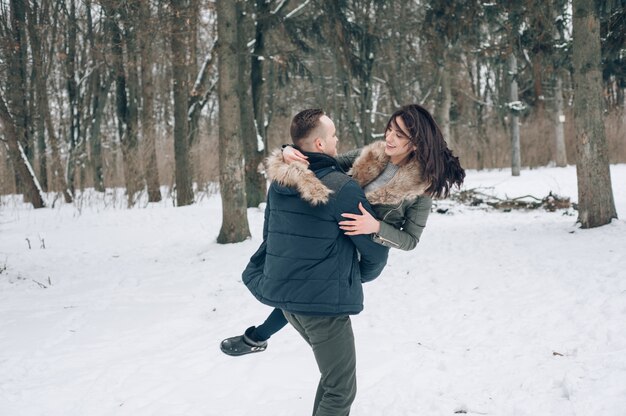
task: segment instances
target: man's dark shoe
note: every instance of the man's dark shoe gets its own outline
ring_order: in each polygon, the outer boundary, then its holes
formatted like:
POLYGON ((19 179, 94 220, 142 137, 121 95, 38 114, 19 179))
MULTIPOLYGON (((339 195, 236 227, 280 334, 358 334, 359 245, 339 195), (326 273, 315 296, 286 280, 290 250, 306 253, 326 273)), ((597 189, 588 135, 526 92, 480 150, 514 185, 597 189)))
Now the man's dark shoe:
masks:
POLYGON ((247 329, 244 334, 239 336, 228 338, 222 341, 220 347, 225 354, 233 356, 237 356, 264 351, 267 347, 267 341, 254 341, 250 336, 255 328, 254 326, 247 329))

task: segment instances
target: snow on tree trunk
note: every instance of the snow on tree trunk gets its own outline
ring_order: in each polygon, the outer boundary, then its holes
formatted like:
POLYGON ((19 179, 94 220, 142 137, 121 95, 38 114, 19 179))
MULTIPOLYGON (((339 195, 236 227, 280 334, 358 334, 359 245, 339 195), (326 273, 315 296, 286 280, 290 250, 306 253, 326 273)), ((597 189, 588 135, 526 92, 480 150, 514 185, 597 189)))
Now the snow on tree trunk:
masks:
POLYGON ((610 223, 612 219, 617 217, 612 190, 607 147, 603 116, 600 28, 598 13, 595 3, 587 0, 573 0, 573 54, 575 90, 574 107, 576 131, 577 156, 578 208, 579 215, 578 219, 583 228, 592 228, 610 223))
POLYGON ((25 193, 35 209, 45 207, 45 200, 41 188, 30 163, 24 152, 24 151, 18 140, 18 131, 5 103, 4 98, 0 95, 0 120, 2 124, 6 141, 6 146, 18 177, 22 184, 25 193))
MULTIPOLYGON (((251 56, 247 49, 248 38, 247 33, 252 31, 255 22, 250 18, 251 13, 244 13, 244 3, 238 3, 241 9, 238 13, 237 36, 238 60, 239 60, 238 71, 239 82, 237 84, 241 116, 240 128, 245 159, 245 178, 246 202, 248 207, 256 207, 266 199, 266 178, 260 171, 259 167, 263 164, 264 150, 259 150, 259 123, 263 118, 261 110, 255 106, 262 106, 260 97, 253 95, 263 93, 252 86, 254 82, 258 82, 258 77, 262 76, 262 67, 256 67, 252 64, 263 62, 256 59, 265 52, 261 46, 260 50, 255 42, 255 52, 251 56), (261 73, 255 72, 253 77, 252 68, 261 73), (258 113, 260 119, 256 118, 258 113)), ((262 44, 263 37, 257 33, 256 40, 262 44)))
POLYGON ((45 200, 43 191, 34 171, 32 166, 27 157, 19 141, 17 144, 20 156, 27 170, 29 175, 32 180, 31 193, 36 193, 37 197, 36 200, 39 201, 37 206, 33 201, 34 208, 38 208, 45 207, 45 200))

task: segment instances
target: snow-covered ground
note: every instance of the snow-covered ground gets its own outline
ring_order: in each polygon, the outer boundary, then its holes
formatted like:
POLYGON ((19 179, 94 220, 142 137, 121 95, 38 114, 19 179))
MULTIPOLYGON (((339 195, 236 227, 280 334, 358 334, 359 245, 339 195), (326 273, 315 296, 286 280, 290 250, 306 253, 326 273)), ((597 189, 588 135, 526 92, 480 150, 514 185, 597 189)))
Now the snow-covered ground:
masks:
MULTIPOLYGON (((272 338, 265 353, 235 358, 220 353, 219 340, 242 332, 248 326, 260 322, 271 309, 257 302, 241 283, 240 272, 260 242, 263 217, 262 209, 248 210, 252 239, 239 244, 219 245, 215 242, 220 227, 221 205, 218 194, 189 207, 172 208, 171 200, 130 210, 108 207, 96 198, 81 207, 63 206, 35 211, 7 196, 0 199, 0 415, 92 416, 107 415, 299 416, 309 415, 319 374, 310 349, 290 326, 272 338)), ((412 252, 392 251, 384 275, 365 287, 365 311, 352 319, 357 342, 359 391, 351 413, 356 416, 451 415, 458 413, 494 415, 622 416, 626 410, 626 165, 612 166, 613 188, 620 220, 598 229, 582 230, 575 225, 575 211, 515 211, 507 213, 456 205, 445 214, 433 213, 418 248, 412 252)), ((546 195, 550 191, 576 199, 575 168, 522 170, 522 177, 512 178, 508 171, 468 172, 466 188, 480 187, 501 196, 546 195)))

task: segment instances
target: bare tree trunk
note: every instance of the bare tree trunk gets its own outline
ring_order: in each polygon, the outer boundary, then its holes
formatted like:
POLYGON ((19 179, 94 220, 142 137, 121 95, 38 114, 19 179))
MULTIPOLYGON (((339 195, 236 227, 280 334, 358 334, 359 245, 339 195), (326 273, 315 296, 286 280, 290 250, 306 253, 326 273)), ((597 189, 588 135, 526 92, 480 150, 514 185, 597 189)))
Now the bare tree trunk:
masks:
POLYGON ((353 138, 356 147, 360 148, 365 145, 364 138, 357 122, 354 110, 354 103, 352 97, 352 85, 347 70, 339 64, 338 67, 338 76, 344 95, 344 99, 346 119, 349 126, 349 131, 353 138))
MULTIPOLYGON (((194 74, 198 67, 197 44, 198 11, 199 5, 199 0, 188 0, 187 5, 186 14, 187 30, 185 31, 186 37, 185 41, 188 46, 188 67, 187 74, 189 83, 193 82, 190 75, 194 74)), ((188 141, 189 151, 195 145, 199 130, 199 123, 202 106, 194 106, 193 103, 198 102, 203 98, 199 91, 195 89, 196 85, 194 82, 193 87, 188 89, 188 141), (192 106, 197 107, 192 109, 192 106)), ((192 177, 194 169, 193 159, 191 159, 190 171, 192 177)), ((193 85, 189 84, 190 88, 193 85)), ((205 68, 208 70, 208 66, 205 68)))
POLYGON ((237 34, 237 13, 239 0, 217 0, 217 7, 219 47, 218 51, 219 57, 218 69, 219 73, 218 89, 219 103, 219 128, 220 190, 222 201, 222 225, 217 241, 221 244, 239 242, 244 240, 250 236, 247 217, 244 163, 240 125, 241 111, 237 89, 237 83, 239 82, 237 53, 239 52, 237 34))
POLYGON ((58 140, 56 136, 48 101, 48 98, 46 94, 44 105, 44 112, 51 152, 52 168, 53 177, 62 191, 66 203, 72 203, 73 199, 73 194, 67 183, 62 161, 61 159, 58 140))
POLYGON ((607 147, 603 117, 600 29, 598 13, 594 2, 586 0, 573 0, 573 54, 575 89, 574 109, 576 130, 577 156, 578 206, 579 218, 582 228, 592 228, 610 223, 612 219, 617 217, 612 190, 607 147))
POLYGON ((360 107, 360 122, 364 143, 368 144, 376 140, 372 135, 372 127, 373 123, 372 116, 372 107, 373 109, 372 94, 373 90, 372 86, 374 65, 375 61, 374 57, 376 53, 376 39, 369 35, 369 29, 368 34, 363 37, 361 49, 361 61, 363 69, 360 79, 360 88, 361 94, 359 95, 360 107))
POLYGON ((170 17, 171 27, 171 42, 173 81, 174 111, 174 139, 175 173, 177 206, 191 205, 194 201, 189 153, 188 121, 187 112, 188 108, 189 86, 186 23, 185 17, 188 11, 184 0, 171 0, 172 13, 170 17))
POLYGON ((367 75, 367 79, 361 79, 360 86, 361 93, 359 98, 360 104, 360 122, 364 144, 369 144, 375 141, 372 135, 372 115, 371 111, 372 107, 372 103, 371 70, 367 75))
POLYGON ((563 113, 563 105, 562 82, 561 76, 557 74, 556 78, 555 93, 555 150, 556 148, 555 161, 557 167, 565 167, 567 164, 567 159, 564 135, 564 127, 565 117, 563 113))
POLYGON ((106 12, 108 29, 111 41, 111 64, 114 72, 115 82, 116 110, 118 129, 118 133, 122 154, 124 177, 129 207, 133 206, 136 201, 137 194, 143 187, 141 171, 139 164, 137 131, 138 127, 137 102, 138 81, 136 63, 136 52, 133 29, 131 20, 125 15, 125 21, 127 28, 124 38, 120 24, 120 19, 117 14, 117 9, 114 4, 103 5, 106 12), (128 76, 124 62, 124 39, 126 40, 126 45, 129 58, 128 67, 128 76))
POLYGON ((70 147, 66 167, 66 179, 72 195, 75 195, 75 175, 77 146, 79 137, 80 119, 78 112, 78 85, 76 77, 76 59, 77 25, 75 0, 70 0, 70 8, 67 25, 65 52, 65 75, 69 106, 69 139, 70 147))
POLYGON ((108 95, 113 79, 114 78, 106 73, 103 80, 102 73, 98 70, 97 74, 94 74, 93 80, 94 84, 92 107, 92 116, 89 139, 91 149, 90 153, 94 186, 95 190, 99 192, 105 192, 102 152, 102 147, 101 126, 108 95))
POLYGON ((41 103, 39 95, 41 90, 37 91, 37 110, 35 124, 36 128, 35 129, 37 137, 38 170, 39 170, 40 183, 43 191, 48 192, 49 188, 47 154, 47 148, 45 138, 45 121, 43 113, 41 111, 41 103))
MULTIPOLYGON (((352 138, 356 147, 363 147, 365 143, 362 130, 359 124, 360 120, 355 112, 355 105, 352 95, 353 88, 352 79, 352 68, 350 60, 351 47, 345 33, 346 29, 341 19, 342 9, 345 5, 333 0, 324 0, 323 4, 326 15, 324 32, 326 32, 330 42, 330 47, 333 53, 335 68, 335 74, 340 91, 344 93, 343 104, 345 111, 340 110, 341 105, 334 105, 335 114, 344 113, 348 127, 347 131, 352 138)), ((345 126, 342 130, 346 131, 345 126)), ((335 116, 336 119, 340 118, 335 116)))
POLYGON ((28 13, 28 29, 32 58, 32 71, 33 87, 36 99, 34 103, 34 121, 38 161, 39 179, 41 187, 44 192, 48 192, 47 157, 46 152, 45 129, 45 118, 43 110, 43 100, 46 93, 46 83, 47 75, 43 59, 44 51, 42 44, 40 31, 38 29, 49 22, 43 22, 43 18, 48 15, 49 11, 47 8, 40 15, 38 1, 34 1, 28 13))
POLYGON ((18 177, 22 184, 25 193, 27 193, 27 200, 30 201, 35 209, 45 207, 44 197, 34 172, 19 142, 18 137, 19 133, 5 103, 4 98, 0 94, 0 121, 2 122, 7 143, 6 145, 11 159, 18 177))
MULTIPOLYGON (((559 61, 553 60, 555 66, 554 71, 555 84, 554 95, 554 101, 555 105, 554 109, 555 141, 555 155, 554 160, 557 167, 563 167, 567 166, 567 157, 564 133, 564 125, 565 121, 564 108, 563 85, 563 79, 567 72, 563 69, 562 65, 559 61)), ((552 36, 553 42, 563 42, 564 38, 563 28, 554 25, 552 29, 552 36)), ((563 10, 558 7, 552 7, 552 21, 555 22, 559 19, 563 10)))
POLYGON ((439 67, 439 75, 441 91, 437 108, 437 122, 441 129, 445 140, 450 140, 450 111, 452 99, 450 75, 446 63, 447 65, 448 54, 444 52, 442 60, 444 60, 439 67))
MULTIPOLYGON (((264 131, 267 133, 272 122, 274 111, 274 98, 276 90, 275 64, 271 62, 268 67, 268 82, 266 88, 267 106, 267 111, 264 131)), ((267 146, 269 145, 269 141, 266 134, 264 141, 266 145, 265 153, 269 152, 268 151, 267 146)), ((626 105, 624 108, 626 109, 626 105)))
POLYGON ((162 198, 160 190, 160 185, 156 149, 156 133, 154 99, 154 77, 152 71, 153 67, 152 36, 154 32, 152 29, 152 19, 149 2, 141 3, 141 16, 139 41, 140 45, 141 65, 142 101, 141 118, 143 151, 144 169, 148 192, 148 198, 149 202, 159 202, 162 198))
POLYGON ((92 92, 91 100, 91 120, 89 120, 89 134, 88 138, 90 149, 89 155, 93 181, 95 190, 99 192, 105 192, 103 169, 101 127, 102 120, 110 87, 114 78, 103 72, 100 66, 100 62, 101 58, 99 49, 96 45, 91 12, 91 0, 87 0, 86 5, 87 27, 87 39, 90 47, 91 63, 94 67, 91 77, 91 83, 90 87, 92 92))
MULTIPOLYGON (((66 203, 72 203, 73 197, 66 180, 65 171, 61 158, 59 146, 50 108, 47 82, 50 75, 50 63, 55 52, 54 43, 46 45, 44 34, 50 29, 50 39, 56 39, 58 24, 58 16, 59 8, 58 4, 50 11, 51 2, 43 1, 38 20, 40 25, 35 25, 35 19, 30 27, 33 55, 33 65, 41 66, 34 81, 35 85, 37 100, 36 106, 38 115, 44 124, 48 139, 48 147, 50 151, 50 162, 49 166, 52 177, 48 182, 49 190, 62 191, 66 203), (48 17, 51 11, 53 16, 48 17)), ((33 8, 30 13, 31 16, 37 14, 37 4, 33 2, 33 8)), ((41 152, 45 151, 45 144, 40 147, 41 152)), ((44 128, 38 125, 37 130, 44 128)), ((44 156, 40 152, 40 157, 44 156)), ((45 167, 48 168, 48 162, 45 167)))
POLYGON ((238 69, 238 84, 237 84, 241 115, 240 127, 245 159, 245 179, 246 201, 247 207, 256 207, 265 200, 266 192, 266 179, 260 172, 260 167, 263 162, 264 153, 264 144, 263 139, 258 130, 258 125, 255 119, 256 109, 253 103, 260 98, 252 96, 252 79, 251 75, 252 63, 258 60, 256 56, 249 56, 247 44, 247 27, 252 28, 253 22, 247 17, 251 15, 243 10, 244 2, 237 3, 239 9, 237 13, 238 20, 237 27, 238 69))
POLYGON ((251 84, 254 112, 254 118, 256 122, 258 133, 261 137, 264 143, 267 144, 266 137, 265 102, 265 83, 264 79, 265 45, 265 40, 266 32, 269 28, 270 11, 270 3, 264 0, 255 0, 256 11, 255 41, 251 59, 251 84))
POLYGON ((512 51, 509 56, 509 71, 511 79, 510 88, 510 105, 512 108, 510 113, 511 115, 511 162, 512 176, 519 176, 521 171, 520 138, 519 122, 518 111, 519 103, 517 79, 517 60, 514 53, 512 51))
MULTIPOLYGON (((474 102, 474 106, 476 114, 476 127, 477 136, 475 141, 477 162, 477 167, 480 171, 485 168, 485 155, 490 147, 490 140, 485 127, 485 123, 483 119, 485 111, 485 103, 484 98, 481 94, 481 89, 483 88, 482 67, 480 59, 478 55, 475 56, 475 73, 476 81, 472 84, 475 96, 480 99, 474 102)), ((485 86, 485 95, 487 95, 486 88, 485 86)), ((484 81, 488 83, 488 79, 484 81)), ((447 143, 451 144, 451 140, 447 143)))
POLYGON ((543 67, 543 53, 539 51, 533 57, 532 61, 533 83, 533 87, 535 98, 535 104, 534 109, 538 119, 542 119, 544 116, 545 99, 543 91, 543 86, 542 81, 544 68, 543 67))
POLYGON ((138 55, 140 52, 137 46, 136 27, 140 24, 133 19, 134 15, 125 21, 127 26, 125 31, 125 35, 128 59, 126 73, 128 74, 127 81, 128 100, 127 103, 127 119, 125 141, 126 152, 125 161, 125 174, 128 176, 127 181, 127 194, 129 206, 133 206, 136 202, 139 192, 144 188, 142 162, 139 152, 139 142, 138 138, 139 130, 139 93, 140 89, 139 84, 139 59, 138 55))
MULTIPOLYGON (((26 3, 20 0, 10 0, 10 30, 7 30, 6 49, 6 60, 2 63, 7 66, 7 81, 10 86, 7 90, 7 105, 11 110, 18 141, 30 163, 33 151, 31 144, 31 138, 29 134, 29 117, 27 63, 28 42, 26 32, 26 3)), ((16 181, 18 192, 22 192, 25 198, 29 198, 29 193, 23 187, 20 177, 16 171, 16 181)))

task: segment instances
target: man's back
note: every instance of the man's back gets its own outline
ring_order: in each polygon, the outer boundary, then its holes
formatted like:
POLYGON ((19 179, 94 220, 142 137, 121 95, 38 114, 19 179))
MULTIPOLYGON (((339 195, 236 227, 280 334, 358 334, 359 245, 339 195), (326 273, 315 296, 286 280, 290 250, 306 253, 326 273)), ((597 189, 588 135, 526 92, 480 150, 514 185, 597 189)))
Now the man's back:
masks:
POLYGON ((379 275, 386 262, 388 250, 372 241, 369 236, 346 237, 337 225, 343 212, 356 212, 359 202, 369 207, 361 188, 339 169, 334 158, 318 153, 309 153, 311 171, 302 165, 278 168, 270 162, 269 171, 272 182, 268 195, 264 231, 264 244, 251 261, 243 276, 246 284, 257 298, 265 303, 293 313, 316 315, 342 315, 359 313, 363 308, 362 281, 371 280, 379 275))

